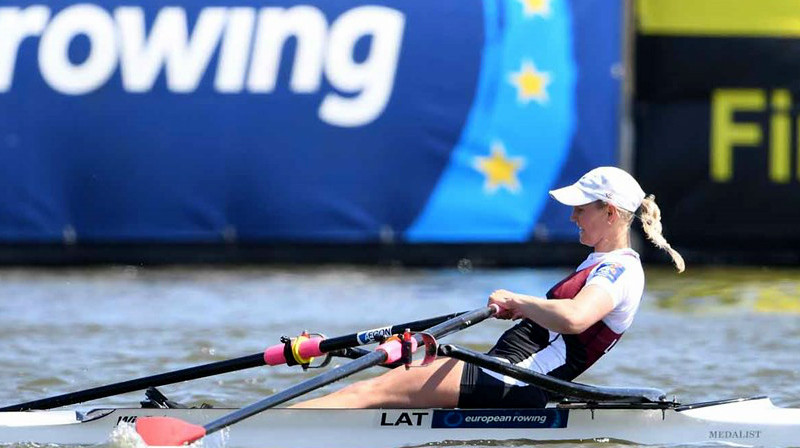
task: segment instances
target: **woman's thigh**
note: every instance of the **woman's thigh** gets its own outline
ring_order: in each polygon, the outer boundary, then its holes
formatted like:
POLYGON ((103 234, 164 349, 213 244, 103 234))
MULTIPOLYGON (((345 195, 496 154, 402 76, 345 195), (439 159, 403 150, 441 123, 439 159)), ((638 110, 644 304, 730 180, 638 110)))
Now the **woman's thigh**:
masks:
POLYGON ((463 362, 452 359, 439 359, 430 365, 422 367, 416 364, 407 370, 402 367, 396 368, 376 378, 367 381, 361 385, 362 392, 373 394, 370 400, 376 402, 372 407, 384 406, 391 407, 455 407, 458 403, 463 366, 463 362))

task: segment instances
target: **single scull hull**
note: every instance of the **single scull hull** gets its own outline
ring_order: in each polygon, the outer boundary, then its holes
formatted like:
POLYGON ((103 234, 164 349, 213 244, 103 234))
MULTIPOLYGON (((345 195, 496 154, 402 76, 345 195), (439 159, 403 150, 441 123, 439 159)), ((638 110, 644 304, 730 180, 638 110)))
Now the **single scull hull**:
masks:
MULTIPOLYGON (((371 448, 412 446, 445 441, 528 440, 533 442, 608 439, 643 444, 679 444, 721 442, 760 446, 798 446, 800 442, 800 409, 777 408, 766 398, 750 399, 661 409, 643 406, 595 407, 577 405, 534 410, 464 410, 442 409, 394 410, 312 410, 272 409, 237 423, 223 433, 228 448, 371 448)), ((201 425, 225 415, 231 409, 101 409, 84 414, 73 411, 0 412, 0 443, 52 443, 66 445, 105 443, 120 423, 133 423, 139 416, 170 416, 201 425)))

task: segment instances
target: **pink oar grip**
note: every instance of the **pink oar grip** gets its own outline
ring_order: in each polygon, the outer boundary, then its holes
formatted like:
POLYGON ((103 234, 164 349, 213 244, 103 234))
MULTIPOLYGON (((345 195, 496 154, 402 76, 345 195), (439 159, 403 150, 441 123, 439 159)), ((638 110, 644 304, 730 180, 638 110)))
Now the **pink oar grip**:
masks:
MULTIPOLYGON (((383 363, 389 364, 401 360, 402 356, 402 342, 396 339, 392 339, 378 346, 376 349, 385 352, 387 355, 387 360, 383 363)), ((417 342, 415 338, 411 338, 411 351, 415 352, 417 348, 417 342)))
POLYGON ((320 343, 325 339, 318 337, 317 337, 303 341, 300 345, 298 351, 302 358, 308 358, 320 356, 324 354, 320 349, 320 343))
MULTIPOLYGON (((299 346, 298 351, 301 358, 309 358, 324 355, 320 348, 320 345, 324 338, 318 337, 313 338, 302 341, 299 346)), ((264 359, 266 364, 271 366, 285 364, 286 360, 284 354, 284 344, 277 344, 266 349, 264 353, 264 359)))
POLYGON ((276 344, 266 349, 264 353, 264 360, 266 364, 272 366, 284 364, 287 362, 284 356, 284 344, 276 344))

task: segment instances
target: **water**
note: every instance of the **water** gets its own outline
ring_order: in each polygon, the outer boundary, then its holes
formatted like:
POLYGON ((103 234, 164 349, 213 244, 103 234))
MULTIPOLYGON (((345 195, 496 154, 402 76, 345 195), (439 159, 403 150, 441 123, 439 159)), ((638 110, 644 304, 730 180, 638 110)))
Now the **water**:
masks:
MULTIPOLYGON (((9 404, 191 366, 256 353, 277 342, 281 335, 295 335, 303 329, 337 336, 358 330, 480 307, 492 290, 501 288, 539 295, 570 271, 566 269, 424 269, 332 267, 157 268, 107 267, 87 269, 8 269, 0 271, 0 379, 0 403, 9 404)), ((658 387, 686 402, 768 394, 778 405, 800 407, 800 270, 725 268, 692 268, 681 276, 664 267, 647 267, 648 284, 643 306, 634 324, 617 347, 578 380, 601 385, 658 387)), ((204 402, 217 406, 242 406, 318 373, 282 366, 248 370, 160 388, 170 399, 194 405, 204 402)), ((447 339, 451 342, 487 350, 509 322, 490 320, 447 339)), ((142 392, 101 399, 86 406, 130 406, 144 397, 142 392)), ((343 381, 349 382, 375 374, 374 369, 343 381)), ((336 384, 308 396, 312 397, 341 386, 336 384)))

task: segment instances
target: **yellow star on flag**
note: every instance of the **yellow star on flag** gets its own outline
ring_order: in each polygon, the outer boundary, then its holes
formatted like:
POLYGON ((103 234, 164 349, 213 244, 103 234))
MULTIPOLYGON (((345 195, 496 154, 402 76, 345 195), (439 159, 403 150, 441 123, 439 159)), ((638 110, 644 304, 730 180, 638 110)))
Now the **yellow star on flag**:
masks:
POLYGON ((491 193, 495 193, 501 186, 513 193, 517 193, 521 188, 519 180, 517 176, 518 172, 524 168, 525 164, 524 158, 520 157, 507 157, 505 148, 501 142, 493 142, 491 149, 491 155, 487 157, 479 156, 474 157, 473 162, 473 167, 485 176, 484 191, 491 193))
POLYGON ((550 5, 550 0, 517 0, 522 4, 525 17, 532 17, 538 15, 547 18, 549 17, 551 12, 550 5))
POLYGON ((546 104, 549 99, 547 92, 547 87, 551 81, 550 76, 547 72, 538 72, 532 61, 527 60, 522 63, 520 71, 511 74, 508 81, 517 88, 517 98, 519 102, 526 104, 533 100, 541 104, 546 104))

